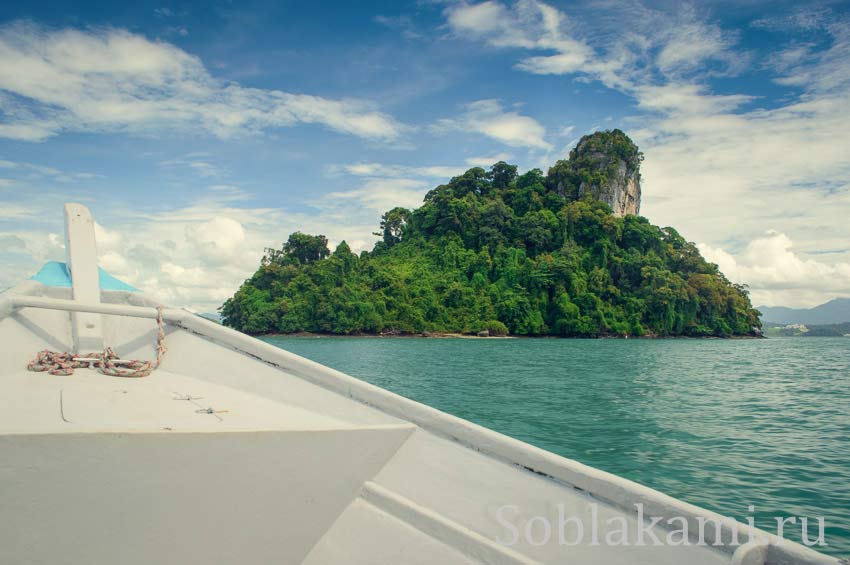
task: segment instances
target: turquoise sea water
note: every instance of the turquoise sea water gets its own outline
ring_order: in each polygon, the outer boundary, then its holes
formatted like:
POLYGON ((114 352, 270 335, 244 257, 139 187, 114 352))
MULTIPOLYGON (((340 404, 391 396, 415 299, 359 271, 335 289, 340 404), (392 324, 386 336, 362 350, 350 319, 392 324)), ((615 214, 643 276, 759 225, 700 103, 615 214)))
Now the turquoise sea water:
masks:
MULTIPOLYGON (((776 533, 774 516, 808 516, 812 541, 816 536, 815 517, 825 517, 827 546, 817 549, 835 555, 850 555, 850 338, 781 338, 765 340, 599 340, 529 339, 500 340, 369 338, 308 338, 266 337, 268 342, 421 402, 578 461, 632 479, 673 496, 738 519, 755 516, 757 526, 776 533)), ((791 525, 787 537, 800 541, 800 529, 791 525)))

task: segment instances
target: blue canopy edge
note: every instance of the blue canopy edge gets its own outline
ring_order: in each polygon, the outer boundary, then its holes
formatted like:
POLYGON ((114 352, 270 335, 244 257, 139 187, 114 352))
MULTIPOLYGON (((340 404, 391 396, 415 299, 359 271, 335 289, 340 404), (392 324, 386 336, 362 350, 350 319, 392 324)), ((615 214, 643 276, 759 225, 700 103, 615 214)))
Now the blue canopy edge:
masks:
MULTIPOLYGON (((72 285, 70 273, 65 263, 56 261, 52 261, 46 263, 31 279, 48 286, 63 287, 71 287, 72 285)), ((99 267, 99 283, 101 290, 122 291, 136 292, 138 289, 114 277, 99 267)))

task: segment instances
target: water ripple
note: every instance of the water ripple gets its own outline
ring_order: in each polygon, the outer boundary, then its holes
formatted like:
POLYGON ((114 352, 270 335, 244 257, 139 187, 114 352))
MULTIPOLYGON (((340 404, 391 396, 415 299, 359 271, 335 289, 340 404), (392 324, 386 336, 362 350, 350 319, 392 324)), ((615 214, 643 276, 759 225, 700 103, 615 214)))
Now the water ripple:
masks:
MULTIPOLYGON (((557 453, 653 487, 671 495, 739 519, 747 517, 750 503, 756 506, 756 525, 775 532, 774 516, 826 517, 828 546, 822 550, 837 555, 850 554, 850 338, 797 338, 762 340, 494 340, 339 338, 266 338, 274 344, 403 395, 557 453)), ((800 540, 799 529, 788 536, 800 540)))

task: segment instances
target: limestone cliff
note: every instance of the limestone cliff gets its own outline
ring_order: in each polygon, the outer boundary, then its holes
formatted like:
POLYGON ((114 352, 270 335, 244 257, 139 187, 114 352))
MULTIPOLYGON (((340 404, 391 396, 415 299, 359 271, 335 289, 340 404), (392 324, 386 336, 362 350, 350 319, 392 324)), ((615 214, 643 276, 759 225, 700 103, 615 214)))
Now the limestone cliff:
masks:
POLYGON ((560 195, 573 199, 592 197, 609 205, 616 216, 621 216, 629 214, 638 215, 640 211, 641 195, 641 185, 640 164, 644 156, 623 131, 616 130, 599 132, 583 137, 571 152, 569 160, 560 161, 550 169, 548 177, 560 195))

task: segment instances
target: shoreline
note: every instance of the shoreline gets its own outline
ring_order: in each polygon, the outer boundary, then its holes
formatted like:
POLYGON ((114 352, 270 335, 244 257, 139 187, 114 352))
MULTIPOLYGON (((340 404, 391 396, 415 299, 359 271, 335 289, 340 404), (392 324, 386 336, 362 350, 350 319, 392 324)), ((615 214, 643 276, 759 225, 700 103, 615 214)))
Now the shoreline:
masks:
POLYGON ((301 332, 293 333, 274 333, 256 334, 252 336, 257 338, 268 337, 297 338, 338 338, 409 339, 413 338, 492 340, 511 340, 528 339, 603 340, 608 339, 625 340, 635 339, 640 340, 671 340, 676 339, 699 340, 733 340, 770 339, 764 335, 753 335, 722 337, 714 336, 661 336, 655 335, 633 336, 616 335, 582 336, 532 335, 481 336, 468 334, 441 332, 425 332, 417 334, 412 333, 386 334, 344 334, 301 332))
POLYGON ((301 338, 399 338, 403 339, 412 338, 429 338, 444 339, 448 338, 471 339, 513 339, 542 337, 558 337, 556 336, 480 336, 468 334, 440 332, 409 333, 387 334, 368 334, 364 333, 350 334, 317 333, 311 332, 296 332, 294 333, 275 333, 257 334, 252 337, 278 337, 301 338))

